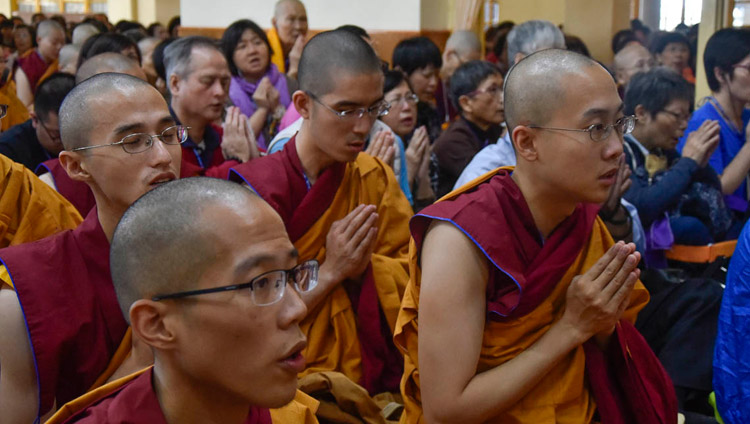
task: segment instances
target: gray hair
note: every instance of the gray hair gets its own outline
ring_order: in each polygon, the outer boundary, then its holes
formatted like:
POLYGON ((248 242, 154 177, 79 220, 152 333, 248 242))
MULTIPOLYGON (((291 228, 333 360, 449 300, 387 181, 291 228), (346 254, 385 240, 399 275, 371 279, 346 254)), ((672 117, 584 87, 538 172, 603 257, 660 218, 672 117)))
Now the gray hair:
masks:
POLYGON ((85 23, 77 25, 73 30, 72 35, 72 44, 79 46, 82 46, 84 42, 93 36, 100 33, 100 31, 94 25, 85 23))
POLYGON ((551 22, 544 20, 532 20, 516 26, 509 33, 507 39, 508 58, 511 66, 513 65, 517 54, 529 55, 538 51, 549 49, 566 49, 563 32, 551 22))
POLYGON ((202 36, 190 36, 179 39, 168 45, 164 52, 164 60, 165 72, 167 84, 170 80, 172 75, 176 75, 182 78, 186 78, 192 73, 191 64, 191 57, 194 49, 201 48, 213 49, 223 55, 216 40, 202 36))
POLYGON ((57 30, 65 34, 65 29, 58 22, 54 20, 49 19, 40 22, 37 28, 36 33, 37 38, 44 38, 51 34, 53 31, 57 30))
POLYGON ((450 48, 465 53, 470 53, 474 52, 481 53, 481 44, 479 39, 474 32, 466 30, 458 30, 453 32, 446 42, 446 50, 450 48))

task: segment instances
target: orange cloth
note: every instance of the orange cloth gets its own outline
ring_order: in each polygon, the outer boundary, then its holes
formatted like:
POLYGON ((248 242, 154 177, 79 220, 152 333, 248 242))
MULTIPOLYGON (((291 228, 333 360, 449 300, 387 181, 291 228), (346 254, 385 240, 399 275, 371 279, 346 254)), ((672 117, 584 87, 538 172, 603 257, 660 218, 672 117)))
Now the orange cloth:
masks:
POLYGON ((37 240, 64 230, 75 228, 82 222, 82 218, 73 206, 53 189, 39 179, 29 170, 22 165, 11 160, 5 156, 0 155, 0 207, 0 247, 12 246, 37 240))
POLYGON ((688 66, 686 66, 683 70, 682 75, 685 80, 689 83, 695 85, 696 81, 695 75, 693 73, 692 69, 688 66))
POLYGON ((271 63, 275 64, 278 69, 281 73, 286 73, 285 58, 281 41, 275 28, 273 27, 266 31, 266 34, 270 45, 272 50, 271 63))
MULTIPOLYGON (((515 321, 498 322, 488 320, 485 327, 477 374, 498 366, 512 359, 538 340, 563 314, 567 289, 573 278, 586 272, 614 243, 603 222, 597 218, 588 243, 550 295, 532 312, 515 321)), ((547 373, 543 380, 510 409, 488 422, 509 423, 590 423, 597 408, 585 376, 585 360, 583 347, 579 346, 567 355, 547 373)), ((394 340, 405 356, 405 370, 401 385, 405 408, 401 423, 423 423, 418 365, 418 311, 421 276, 415 244, 413 239, 410 244, 410 279, 398 319, 394 340)), ((637 313, 648 303, 649 295, 644 286, 638 281, 632 293, 629 306, 622 318, 634 323, 637 313)), ((441 199, 450 198, 469 190, 494 176, 496 169, 441 199)))
POLYGON ((9 80, 0 90, 0 104, 7 104, 8 108, 6 116, 1 119, 0 131, 6 131, 11 127, 26 122, 31 118, 28 110, 21 100, 17 97, 15 81, 9 80))
MULTIPOLYGON (((48 424, 58 424, 62 423, 67 419, 97 401, 109 395, 124 385, 138 377, 151 367, 145 369, 114 381, 89 392, 82 396, 64 405, 51 417, 44 423, 48 424)), ((272 421, 276 423, 284 424, 289 423, 296 424, 314 424, 318 423, 315 413, 318 407, 319 402, 298 390, 293 400, 288 404, 280 408, 270 410, 272 421)))
POLYGON ((36 85, 35 89, 39 87, 42 83, 42 82, 48 78, 53 74, 59 71, 59 63, 58 59, 55 59, 48 67, 45 72, 39 79, 36 85))
MULTIPOLYGON (((376 205, 379 217, 377 241, 371 260, 372 270, 379 302, 391 332, 395 326, 400 304, 408 279, 408 221, 412 214, 411 207, 401 192, 393 173, 388 170, 386 164, 366 154, 359 154, 356 160, 348 164, 343 179, 330 206, 312 227, 294 244, 300 255, 300 261, 317 258, 322 264, 325 258, 325 248, 326 238, 332 223, 343 218, 360 204, 376 205)), ((357 320, 349 298, 343 285, 339 285, 314 309, 309 311, 301 326, 308 338, 308 346, 304 352, 308 365, 301 377, 315 372, 328 371, 339 371, 357 383, 362 377, 361 354, 357 331, 357 320)))

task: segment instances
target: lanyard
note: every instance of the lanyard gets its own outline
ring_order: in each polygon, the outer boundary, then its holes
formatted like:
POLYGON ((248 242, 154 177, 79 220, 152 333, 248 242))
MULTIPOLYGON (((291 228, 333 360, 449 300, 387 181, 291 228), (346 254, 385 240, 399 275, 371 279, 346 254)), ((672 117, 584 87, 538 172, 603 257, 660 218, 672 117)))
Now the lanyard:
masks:
POLYGON ((732 120, 728 116, 721 105, 719 103, 714 97, 709 97, 709 101, 717 110, 733 131, 742 136, 742 131, 740 131, 732 120))
POLYGON ((192 149, 197 159, 199 165, 202 169, 206 169, 205 168, 201 155, 202 151, 198 148, 196 147, 192 149))

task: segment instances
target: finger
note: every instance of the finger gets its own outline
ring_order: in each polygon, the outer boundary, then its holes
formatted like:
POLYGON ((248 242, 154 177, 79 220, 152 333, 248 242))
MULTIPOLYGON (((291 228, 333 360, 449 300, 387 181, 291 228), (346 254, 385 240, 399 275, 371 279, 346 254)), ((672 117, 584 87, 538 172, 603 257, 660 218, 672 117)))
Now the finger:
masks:
POLYGON ((350 239, 348 239, 347 244, 352 247, 352 250, 358 246, 368 234, 369 231, 376 226, 378 217, 377 213, 371 213, 367 218, 356 230, 352 235, 350 239))
POLYGON ((617 305, 618 317, 622 315, 629 303, 631 293, 640 276, 640 270, 636 268, 634 271, 630 272, 625 281, 620 287, 611 300, 611 305, 617 305))
POLYGON ((354 234, 366 221, 375 211, 375 207, 372 205, 362 205, 363 207, 358 209, 356 214, 353 215, 343 230, 343 235, 349 240, 354 234))
POLYGON ((618 242, 610 248, 585 274, 592 281, 599 284, 599 288, 602 288, 615 274, 621 263, 627 255, 628 250, 625 247, 624 242, 618 242), (602 282, 600 279, 604 276, 606 281, 602 282), (616 267, 613 269, 610 267, 616 267))
POLYGON ((356 248, 353 251, 355 256, 361 259, 365 259, 369 258, 373 251, 376 243, 377 237, 377 228, 373 228, 375 227, 369 229, 366 235, 356 248))
POLYGON ((619 289, 622 284, 624 284, 629 274, 636 268, 638 260, 635 255, 629 254, 626 258, 621 266, 613 277, 602 290, 602 294, 608 303, 619 289))
POLYGON ((632 180, 631 180, 628 178, 622 183, 620 191, 620 196, 621 196, 628 191, 632 184, 632 180))
POLYGON ((334 225, 336 225, 338 230, 340 229, 341 231, 345 230, 349 223, 366 205, 364 204, 360 204, 350 212, 342 219, 337 221, 332 224, 332 230, 334 225))

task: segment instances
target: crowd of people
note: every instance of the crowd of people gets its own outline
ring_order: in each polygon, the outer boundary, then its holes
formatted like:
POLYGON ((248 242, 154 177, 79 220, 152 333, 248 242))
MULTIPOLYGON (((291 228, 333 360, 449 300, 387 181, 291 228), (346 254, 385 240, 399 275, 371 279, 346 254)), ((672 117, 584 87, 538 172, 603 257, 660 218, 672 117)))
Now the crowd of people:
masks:
POLYGON ((503 22, 488 29, 482 41, 473 31, 453 31, 442 48, 427 36, 402 39, 388 58, 379 57, 367 30, 348 24, 310 36, 305 5, 299 0, 278 0, 270 26, 245 18, 228 25, 221 39, 181 35, 179 16, 166 25, 122 21, 112 25, 102 13, 73 24, 58 16, 35 15, 30 23, 0 15, 1 55, 0 218, 0 423, 317 423, 482 423, 742 423, 750 420, 749 360, 750 230, 746 230, 750 165, 750 29, 722 28, 709 38, 701 63, 696 63, 697 28, 682 26, 671 32, 653 32, 637 20, 612 38, 613 63, 592 60, 583 41, 547 21, 503 22), (698 247, 738 241, 728 273, 668 260, 668 252, 677 245, 698 247), (695 101, 696 67, 704 67, 711 96, 695 101))

